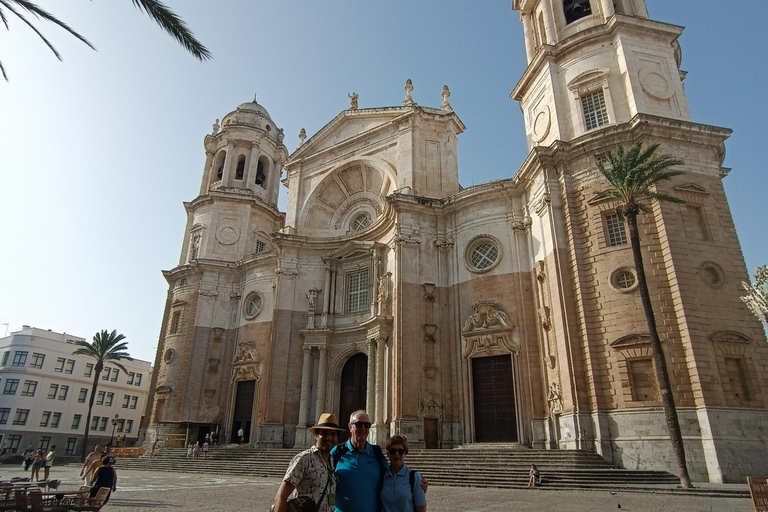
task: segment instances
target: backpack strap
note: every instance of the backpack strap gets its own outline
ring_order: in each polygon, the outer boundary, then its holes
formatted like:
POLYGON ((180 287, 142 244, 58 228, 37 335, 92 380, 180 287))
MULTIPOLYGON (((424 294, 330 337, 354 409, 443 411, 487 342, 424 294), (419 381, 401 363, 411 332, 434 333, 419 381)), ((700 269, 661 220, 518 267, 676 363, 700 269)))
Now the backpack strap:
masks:
POLYGON ((348 452, 348 448, 346 442, 342 443, 339 443, 336 447, 331 456, 331 466, 334 472, 339 461, 343 456, 344 454, 348 452))
POLYGON ((415 477, 417 473, 416 471, 412 470, 411 470, 409 474, 409 480, 412 497, 412 502, 414 506, 414 512, 416 508, 415 501, 415 477))

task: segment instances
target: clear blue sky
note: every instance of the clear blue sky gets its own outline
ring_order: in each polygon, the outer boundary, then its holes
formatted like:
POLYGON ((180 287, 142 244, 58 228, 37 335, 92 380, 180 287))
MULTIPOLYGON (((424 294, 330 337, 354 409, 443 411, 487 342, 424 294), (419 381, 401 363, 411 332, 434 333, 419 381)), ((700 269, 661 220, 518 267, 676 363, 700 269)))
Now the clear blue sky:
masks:
MULTIPOLYGON (((460 181, 465 186, 512 176, 527 154, 520 108, 508 96, 526 66, 521 26, 510 0, 359 2, 355 1, 167 0, 214 55, 214 60, 200 64, 126 0, 75 0, 38 2, 89 38, 98 49, 96 53, 50 24, 37 24, 64 55, 60 63, 31 31, 11 16, 9 33, 0 28, 0 56, 8 71, 11 82, 0 85, 0 320, 13 331, 26 324, 90 338, 98 329, 116 329, 127 336, 133 356, 153 361, 167 288, 160 271, 178 265, 185 220, 182 203, 197 197, 204 160, 203 138, 214 122, 256 93, 278 126, 284 128, 289 151, 295 149, 302 126, 310 136, 349 105, 347 93, 358 92, 361 108, 401 104, 405 79, 412 78, 416 103, 439 107, 442 84, 450 85, 452 106, 468 129, 459 139, 460 181)), ((651 18, 687 27, 681 39, 686 90, 693 121, 732 128, 725 165, 734 169, 724 182, 749 270, 768 262, 761 219, 766 217, 766 180, 763 176, 764 123, 768 116, 765 22, 768 17, 768 1, 742 0, 734 4, 711 0, 647 0, 651 18)))

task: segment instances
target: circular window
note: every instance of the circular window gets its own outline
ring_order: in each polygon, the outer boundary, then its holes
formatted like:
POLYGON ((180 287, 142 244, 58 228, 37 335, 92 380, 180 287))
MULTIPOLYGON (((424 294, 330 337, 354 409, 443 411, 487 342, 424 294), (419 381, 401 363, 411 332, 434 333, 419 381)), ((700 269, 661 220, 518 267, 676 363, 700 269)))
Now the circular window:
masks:
POLYGON ((169 364, 173 359, 175 354, 175 350, 172 348, 170 348, 165 351, 163 359, 166 364, 169 364))
POLYGON ((369 217, 364 213, 356 216, 353 220, 352 227, 353 231, 358 232, 362 231, 369 225, 370 221, 369 217))
POLYGON ((623 293, 633 292, 638 286, 637 277, 633 268, 627 267, 622 267, 613 271, 610 278, 610 285, 616 290, 623 293))
POLYGON ((465 253, 465 264, 470 271, 480 273, 489 271, 496 266, 501 259, 501 245, 498 240, 487 235, 481 235, 473 239, 467 246, 465 253))
POLYGON ((721 267, 716 263, 709 261, 704 261, 699 268, 699 275, 703 282, 708 286, 714 288, 721 288, 725 283, 725 276, 721 267))
POLYGON ((263 302, 262 297, 256 293, 251 293, 246 300, 244 308, 244 316, 249 319, 256 317, 260 312, 262 308, 263 302))

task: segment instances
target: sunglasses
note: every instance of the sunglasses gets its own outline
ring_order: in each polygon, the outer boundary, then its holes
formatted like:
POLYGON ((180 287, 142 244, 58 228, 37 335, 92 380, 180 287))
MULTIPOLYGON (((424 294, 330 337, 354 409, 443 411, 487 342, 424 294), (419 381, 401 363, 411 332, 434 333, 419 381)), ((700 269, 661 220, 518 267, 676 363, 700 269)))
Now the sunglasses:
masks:
POLYGON ((392 455, 398 454, 402 456, 403 455, 407 452, 406 451, 404 448, 391 448, 387 450, 389 454, 392 455))
POLYGON ((362 422, 359 421, 351 423, 357 428, 363 428, 370 429, 370 428, 372 424, 369 422, 362 422))

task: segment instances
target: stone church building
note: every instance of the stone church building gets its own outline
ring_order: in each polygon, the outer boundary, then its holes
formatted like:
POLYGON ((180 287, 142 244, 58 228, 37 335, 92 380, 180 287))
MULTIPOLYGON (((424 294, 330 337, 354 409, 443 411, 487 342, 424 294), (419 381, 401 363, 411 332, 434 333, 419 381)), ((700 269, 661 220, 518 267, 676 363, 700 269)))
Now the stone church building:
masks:
POLYGON ((262 105, 246 102, 224 117, 203 140, 206 154, 199 196, 185 205, 188 218, 179 265, 165 273, 169 288, 146 418, 148 435, 162 438, 189 430, 194 438, 218 431, 222 442, 232 442, 241 427, 248 442, 257 447, 299 447, 312 443, 308 429, 322 411, 335 412, 344 424, 350 412, 364 407, 373 420, 371 439, 381 443, 392 433, 406 434, 412 447, 451 448, 482 442, 537 448, 591 450, 626 468, 676 470, 652 366, 651 351, 625 226, 609 201, 595 199, 595 191, 608 187, 595 166, 605 151, 643 141, 683 160, 686 173, 659 187, 684 203, 653 203, 652 213, 639 216, 643 256, 693 478, 721 483, 768 471, 765 448, 768 420, 768 348, 762 326, 741 302, 739 282, 749 279, 721 181, 730 170, 722 167, 729 130, 692 122, 686 100, 678 41, 683 28, 649 19, 644 0, 513 0, 524 26, 528 67, 510 95, 523 109, 529 153, 513 177, 464 189, 459 183, 456 140, 465 128, 444 91, 441 107, 414 104, 410 80, 402 106, 359 108, 354 94, 349 106, 309 139, 302 129, 300 147, 289 156, 283 133, 262 105), (281 183, 289 189, 286 212, 276 208, 281 183))

